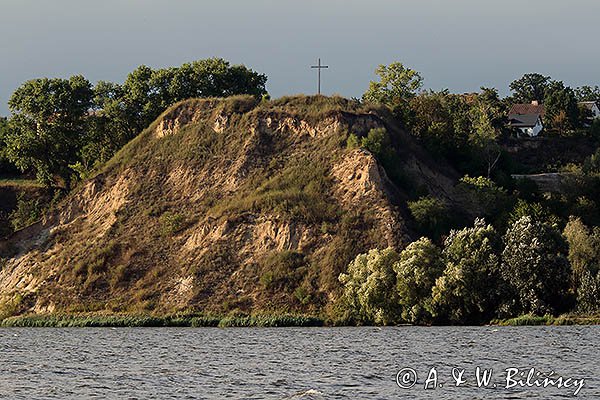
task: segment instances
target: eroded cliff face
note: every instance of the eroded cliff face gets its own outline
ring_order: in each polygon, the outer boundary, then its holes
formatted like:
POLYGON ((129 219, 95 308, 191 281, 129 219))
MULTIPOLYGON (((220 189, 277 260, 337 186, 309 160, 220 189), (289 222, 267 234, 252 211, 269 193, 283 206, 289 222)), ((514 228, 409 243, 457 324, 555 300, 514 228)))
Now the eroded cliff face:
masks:
MULTIPOLYGON (((4 309, 12 313, 74 311, 170 312, 188 310, 225 313, 235 310, 255 312, 292 311, 319 312, 339 295, 338 275, 356 255, 375 247, 401 247, 410 240, 395 193, 399 193, 373 155, 363 149, 346 150, 347 134, 365 135, 371 128, 384 127, 395 130, 374 112, 344 101, 328 110, 322 97, 257 104, 252 98, 190 100, 174 106, 118 154, 97 176, 85 182, 43 221, 14 235, 2 248, 4 255, 0 272, 0 295, 4 309)), ((432 190, 447 190, 452 181, 410 151, 405 154, 407 172, 421 170, 425 183, 437 174, 432 190)))

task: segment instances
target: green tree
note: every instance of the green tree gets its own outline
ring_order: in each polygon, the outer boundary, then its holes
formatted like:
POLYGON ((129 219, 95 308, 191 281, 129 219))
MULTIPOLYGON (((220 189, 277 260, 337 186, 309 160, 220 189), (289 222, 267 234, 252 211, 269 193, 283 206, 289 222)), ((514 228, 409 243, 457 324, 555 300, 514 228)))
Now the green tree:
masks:
POLYGON ((343 300, 346 306, 357 321, 368 323, 382 324, 386 325, 396 323, 399 316, 398 302, 396 292, 396 275, 393 265, 400 258, 392 248, 383 250, 372 249, 366 254, 359 254, 349 265, 346 273, 340 274, 339 279, 343 286, 344 292, 343 300))
POLYGON ((431 321, 430 306, 432 291, 437 278, 441 276, 444 270, 441 250, 427 238, 422 238, 410 244, 401 252, 399 261, 393 265, 397 275, 397 283, 398 299, 401 310, 401 316, 404 321, 412 323, 426 323, 431 321))
POLYGON ((39 181, 49 185, 56 183, 55 176, 62 178, 68 188, 72 171, 69 169, 69 165, 77 161, 79 148, 86 131, 86 117, 92 105, 92 86, 83 76, 74 76, 69 79, 37 79, 28 81, 16 90, 9 101, 9 106, 13 116, 10 122, 11 128, 4 138, 8 159, 23 171, 33 169, 39 181))
POLYGON ((581 283, 582 277, 588 273, 593 277, 597 274, 600 267, 600 228, 597 227, 591 230, 578 218, 571 217, 564 230, 563 234, 568 244, 568 259, 570 263, 572 272, 572 288, 577 291, 581 283))
POLYGON ((511 285, 518 300, 515 311, 522 313, 534 313, 540 315, 555 312, 560 309, 566 297, 569 284, 570 268, 566 256, 566 244, 556 226, 534 220, 528 216, 524 216, 510 226, 504 238, 505 246, 502 256, 502 274, 505 280, 511 285))
POLYGON ((219 57, 187 63, 177 67, 154 70, 147 66, 142 65, 129 74, 122 85, 106 82, 99 82, 94 89, 95 112, 91 122, 88 140, 82 151, 82 162, 84 169, 92 167, 96 164, 105 162, 120 148, 154 121, 163 111, 176 102, 190 98, 211 97, 224 97, 240 94, 249 94, 259 97, 267 94, 265 87, 267 77, 241 65, 232 65, 219 57))
POLYGON ((441 200, 432 196, 424 196, 415 201, 408 201, 407 204, 410 212, 417 224, 417 228, 420 234, 426 235, 432 239, 436 239, 449 230, 451 223, 451 216, 449 207, 441 200))
POLYGON ((579 111, 577 99, 574 92, 570 87, 566 87, 563 82, 557 81, 553 81, 548 86, 545 93, 544 101, 546 112, 545 122, 550 124, 551 127, 558 130, 563 135, 567 130, 577 128, 579 123, 579 111))
POLYGON ((547 89, 548 89, 551 79, 549 76, 545 76, 538 73, 530 73, 510 83, 510 88, 513 93, 514 101, 524 103, 529 103, 533 101, 544 101, 547 89))
POLYGON ((459 180, 458 187, 463 194, 468 205, 468 209, 477 216, 497 219, 502 217, 509 211, 512 206, 512 201, 506 190, 490 179, 482 176, 476 177, 471 177, 467 175, 459 180))
POLYGON ((577 308, 579 312, 588 313, 595 313, 600 311, 600 273, 593 274, 589 271, 585 271, 581 278, 581 281, 579 289, 577 293, 577 308))
POLYGON ((499 267, 500 260, 499 255, 501 243, 500 238, 494 228, 481 219, 477 219, 473 227, 451 232, 445 242, 443 253, 446 265, 443 275, 437 279, 436 283, 432 290, 431 314, 440 321, 449 321, 453 323, 476 323, 488 321, 495 315, 501 292, 501 283, 499 267))
POLYGON ((375 72, 379 77, 379 81, 370 81, 368 90, 363 95, 363 100, 369 102, 385 104, 389 107, 398 115, 405 117, 409 102, 416 94, 423 84, 423 79, 420 74, 416 71, 406 67, 401 62, 395 62, 388 65, 379 65, 375 72))
POLYGON ((593 87, 585 85, 575 89, 575 93, 577 100, 581 102, 588 101, 593 101, 600 102, 600 87, 597 85, 593 87))
POLYGON ((500 98, 496 89, 490 89, 482 87, 482 93, 477 95, 472 103, 469 111, 469 115, 471 119, 471 134, 469 138, 469 143, 476 153, 483 155, 487 168, 487 177, 490 178, 493 171, 501 157, 502 153, 502 148, 498 142, 504 123, 504 112, 500 98))

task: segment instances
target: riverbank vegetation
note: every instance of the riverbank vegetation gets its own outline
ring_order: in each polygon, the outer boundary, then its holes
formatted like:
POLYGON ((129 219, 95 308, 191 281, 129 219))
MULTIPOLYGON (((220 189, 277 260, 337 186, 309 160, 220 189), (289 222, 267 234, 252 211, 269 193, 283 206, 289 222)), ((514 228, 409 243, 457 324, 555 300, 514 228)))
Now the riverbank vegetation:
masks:
MULTIPOLYGON (((62 315, 9 317, 1 323, 9 326, 282 326, 312 324, 480 324, 496 321, 501 324, 567 323, 600 310, 600 119, 592 121, 588 111, 577 103, 600 100, 600 88, 588 86, 573 89, 542 74, 527 74, 509 84, 513 94, 503 99, 495 88, 483 88, 477 93, 457 94, 447 91, 423 91, 421 74, 397 62, 377 69, 380 79, 372 82, 362 99, 300 95, 271 101, 266 92, 266 76, 220 59, 209 59, 157 71, 141 65, 121 84, 99 82, 94 86, 81 75, 65 79, 38 79, 26 82, 10 97, 11 118, 0 120, 0 177, 0 197, 12 205, 0 211, 0 238, 35 223, 81 180, 137 166, 137 185, 128 188, 128 209, 119 209, 108 235, 141 228, 158 232, 160 243, 128 232, 131 243, 118 247, 114 238, 103 248, 80 250, 81 243, 72 246, 75 261, 67 276, 76 276, 86 293, 99 289, 124 290, 136 284, 152 287, 166 271, 145 271, 155 266, 127 264, 142 253, 135 246, 148 246, 150 253, 185 248, 183 234, 207 216, 225 223, 223 243, 185 268, 194 276, 231 272, 237 257, 230 227, 260 217, 276 215, 285 229, 305 229, 304 234, 319 237, 318 244, 333 242, 315 258, 297 248, 268 252, 252 261, 248 269, 256 272, 254 288, 248 278, 239 294, 256 290, 276 301, 262 303, 293 314, 273 317, 239 310, 258 296, 228 296, 221 317, 193 315, 163 317, 62 315), (381 168, 386 199, 401 216, 407 232, 400 246, 380 249, 371 228, 378 215, 349 213, 331 202, 335 190, 331 167, 343 158, 360 150, 376 159, 376 169, 381 168), (521 139, 507 125, 507 114, 511 104, 538 101, 546 107, 545 130, 541 138, 521 139), (215 190, 205 192, 193 209, 187 203, 200 186, 211 186, 207 179, 235 167, 239 173, 222 184, 242 183, 229 198, 215 190), (346 121, 361 119, 360 129, 336 132, 322 139, 319 122, 335 114, 340 126, 354 126, 346 121), (219 127, 191 121, 191 114, 219 106, 219 127), (160 141, 151 136, 160 121, 188 126, 178 135, 165 134, 160 141), (556 184, 543 188, 527 176, 551 171, 560 177, 556 184), (157 207, 182 181, 186 186, 185 194, 157 207), (308 128, 315 143, 281 135, 285 129, 300 135, 308 128), (444 173, 453 180, 448 186, 422 183, 444 173), (409 152, 419 153, 418 166, 411 171, 403 162, 409 152), (147 176, 169 176, 170 193, 147 176), (435 173, 414 177, 424 164, 435 173), (199 179, 192 173, 208 166, 213 168, 199 179), (179 102, 196 96, 212 99, 179 102)), ((140 290, 140 305, 156 307, 151 289, 140 290)), ((3 316, 18 314, 26 305, 4 304, 3 316)), ((344 187, 343 194, 361 189, 344 187)))

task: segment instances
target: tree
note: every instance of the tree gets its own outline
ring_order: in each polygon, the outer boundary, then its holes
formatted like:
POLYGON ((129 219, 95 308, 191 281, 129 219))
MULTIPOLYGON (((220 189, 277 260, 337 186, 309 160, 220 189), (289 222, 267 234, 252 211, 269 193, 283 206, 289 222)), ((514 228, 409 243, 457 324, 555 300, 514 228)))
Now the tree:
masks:
MULTIPOLYGON (((0 174, 13 174, 18 172, 18 170, 9 160, 5 141, 9 134, 9 123, 7 119, 3 117, 0 117, 0 174)), ((0 237, 2 234, 0 231, 0 237)))
POLYGON ((527 103, 534 101, 544 101, 547 89, 551 79, 549 76, 545 76, 538 73, 530 73, 510 83, 510 89, 514 92, 513 96, 516 102, 527 103))
POLYGON ((77 160, 77 152, 86 131, 86 117, 92 105, 92 85, 83 77, 79 75, 66 79, 50 79, 46 78, 31 80, 25 83, 15 91, 9 102, 9 107, 13 113, 8 134, 4 138, 8 158, 23 171, 30 169, 34 170, 39 181, 49 185, 55 183, 55 176, 62 178, 68 188, 71 172, 68 166, 77 160))
POLYGON ((431 238, 435 239, 439 238, 442 234, 447 232, 450 227, 451 222, 450 211, 449 207, 441 200, 432 196, 424 196, 415 201, 408 201, 407 205, 411 214, 416 221, 418 230, 420 234, 427 235, 431 238))
POLYGON ((600 102, 600 87, 596 85, 595 87, 587 86, 582 86, 575 89, 575 93, 577 100, 581 102, 588 101, 593 101, 600 102))
POLYGON ((436 319, 458 323, 470 323, 486 321, 494 316, 498 304, 501 291, 501 284, 499 266, 500 260, 499 255, 501 243, 500 237, 492 226, 486 224, 484 220, 476 219, 473 227, 460 230, 453 230, 445 241, 443 253, 445 264, 445 269, 443 275, 437 279, 432 291, 431 313, 436 319))
POLYGON ((600 273, 593 274, 589 271, 585 271, 581 279, 581 283, 577 295, 577 308, 579 312, 588 313, 595 313, 600 311, 600 273))
POLYGON ((468 209, 480 217, 493 218, 501 217, 503 213, 507 213, 512 206, 512 200, 504 188, 503 188, 490 179, 482 176, 476 177, 465 176, 461 178, 457 187, 464 195, 468 205, 468 209))
POLYGON ((593 277, 597 274, 600 267, 600 228, 596 228, 592 231, 578 218, 571 217, 564 230, 563 234, 568 244, 568 259, 570 263, 572 272, 572 287, 576 292, 580 286, 583 277, 587 272, 593 277))
POLYGON ((397 283, 398 299, 401 310, 401 316, 404 321, 411 323, 421 323, 431 321, 430 306, 432 289, 436 282, 437 278, 441 276, 444 270, 441 250, 427 238, 423 237, 407 246, 400 254, 400 260, 393 265, 397 275, 397 283))
POLYGON ((511 285, 517 299, 516 312, 540 314, 553 313, 560 309, 566 296, 569 283, 570 269, 566 256, 566 244, 556 227, 547 223, 535 221, 530 216, 524 216, 510 226, 504 238, 505 246, 502 256, 502 274, 505 280, 511 285))
POLYGON ((399 257, 393 249, 389 248, 384 250, 373 249, 366 254, 359 254, 349 265, 346 273, 340 274, 339 279, 343 286, 345 304, 350 310, 354 318, 361 322, 381 324, 392 324, 398 321, 398 304, 396 292, 396 274, 393 266, 399 257))
POLYGON ((579 111, 577 99, 574 92, 570 87, 566 87, 563 82, 557 81, 553 81, 548 86, 545 93, 544 102, 546 110, 546 121, 549 121, 552 128, 559 130, 562 135, 569 129, 573 129, 579 126, 579 111))
POLYGON ((470 115, 472 128, 469 142, 475 149, 477 153, 483 154, 487 165, 487 177, 490 178, 492 173, 502 154, 502 149, 498 142, 504 122, 504 111, 497 90, 481 87, 482 92, 475 99, 470 110, 470 115))
POLYGON ((380 77, 379 81, 371 81, 368 89, 363 95, 363 100, 368 102, 381 103, 386 105, 399 115, 405 117, 404 113, 408 110, 408 103, 416 94, 423 84, 423 80, 420 74, 416 71, 405 67, 401 62, 394 62, 387 66, 383 65, 379 65, 375 72, 380 77))
POLYGON ((96 164, 105 162, 120 148, 149 125, 165 110, 171 105, 179 101, 191 98, 210 97, 224 97, 240 94, 249 94, 258 97, 267 94, 265 87, 267 76, 256 72, 242 65, 232 65, 219 57, 187 63, 177 67, 154 70, 147 66, 142 65, 128 75, 123 85, 100 81, 95 88, 95 112, 92 120, 88 145, 82 149, 82 161, 86 169, 96 164))

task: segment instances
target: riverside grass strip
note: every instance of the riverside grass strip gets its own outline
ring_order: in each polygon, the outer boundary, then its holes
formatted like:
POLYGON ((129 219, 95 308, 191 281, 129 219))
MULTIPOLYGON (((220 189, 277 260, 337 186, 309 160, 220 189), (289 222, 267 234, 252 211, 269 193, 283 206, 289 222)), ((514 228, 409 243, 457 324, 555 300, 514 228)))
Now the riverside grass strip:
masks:
POLYGON ((600 315, 586 315, 566 314, 555 317, 550 315, 538 316, 530 314, 526 314, 515 318, 491 321, 491 325, 506 326, 539 326, 543 325, 548 326, 583 325, 600 325, 600 315))
POLYGON ((143 315, 53 315, 31 315, 17 316, 6 318, 0 322, 0 327, 128 327, 251 327, 296 327, 323 326, 325 322, 319 318, 310 316, 288 315, 244 315, 221 317, 216 316, 194 315, 155 316, 143 315))

